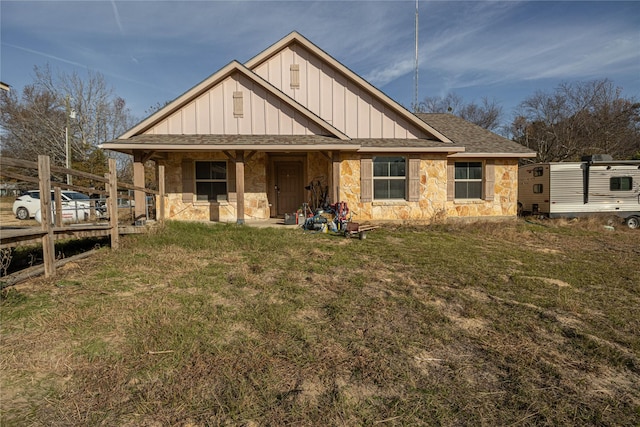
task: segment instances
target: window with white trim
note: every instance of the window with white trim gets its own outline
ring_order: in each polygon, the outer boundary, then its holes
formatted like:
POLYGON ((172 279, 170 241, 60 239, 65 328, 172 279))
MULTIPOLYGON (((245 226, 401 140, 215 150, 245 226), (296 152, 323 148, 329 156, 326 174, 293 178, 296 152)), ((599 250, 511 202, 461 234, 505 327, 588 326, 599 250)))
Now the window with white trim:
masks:
POLYGON ((455 199, 482 199, 483 181, 482 162, 455 162, 455 199))
POLYGON ((218 200, 218 196, 227 196, 227 165, 226 161, 195 161, 195 179, 196 201, 214 201, 218 200))
POLYGON ((373 200, 398 199, 406 199, 406 161, 405 157, 387 156, 373 157, 373 200))

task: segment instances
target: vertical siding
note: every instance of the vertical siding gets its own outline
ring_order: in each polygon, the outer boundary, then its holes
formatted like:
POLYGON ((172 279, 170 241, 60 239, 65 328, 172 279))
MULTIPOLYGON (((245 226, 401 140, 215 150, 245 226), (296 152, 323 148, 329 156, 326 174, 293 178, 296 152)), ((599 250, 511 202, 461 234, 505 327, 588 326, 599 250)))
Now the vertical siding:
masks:
POLYGON ((212 118, 210 112, 210 92, 207 92, 202 96, 195 100, 196 116, 196 129, 195 133, 200 134, 206 134, 211 133, 211 120, 212 118))
POLYGON ((334 74, 332 70, 325 67, 319 75, 320 83, 320 90, 321 92, 319 97, 320 107, 320 117, 324 117, 326 121, 333 125, 334 120, 333 99, 333 88, 334 74))
POLYGON ((415 138, 427 136, 422 131, 405 120, 400 120, 398 116, 386 108, 384 103, 372 97, 370 93, 349 80, 343 75, 300 45, 295 44, 286 48, 252 70, 321 118, 349 136, 355 138, 415 138), (300 89, 290 89, 290 66, 293 62, 300 66, 300 89))
POLYGON ((341 75, 336 73, 332 93, 331 104, 333 108, 332 114, 333 126, 345 133, 346 125, 346 90, 347 80, 341 75))
MULTIPOLYGON (((284 49, 257 67, 254 71, 284 93, 294 99, 315 114, 352 138, 410 138, 425 137, 424 133, 344 75, 299 45, 284 49), (298 64, 300 74, 300 87, 295 89, 290 88, 290 64, 298 64)), ((241 73, 234 73, 152 128, 147 132, 158 134, 251 134, 255 135, 274 134, 286 135, 320 133, 320 127, 300 114, 295 114, 293 109, 241 73), (243 95, 243 117, 234 117, 232 93, 240 91, 243 95)))
POLYGON ((232 109, 226 109, 223 101, 225 94, 223 85, 220 85, 213 88, 209 91, 210 102, 209 103, 209 109, 206 114, 210 117, 211 122, 210 131, 213 134, 226 134, 225 121, 226 114, 232 114, 232 109))
POLYGON ((233 135, 237 134, 252 135, 304 135, 325 133, 322 128, 270 93, 265 89, 240 73, 229 77, 199 96, 164 120, 160 122, 147 132, 154 134, 220 134, 233 135), (233 98, 234 92, 242 92, 242 117, 234 117, 233 98))
POLYGON ((197 132, 196 127, 198 122, 197 117, 196 103, 192 102, 185 107, 182 111, 182 133, 187 134, 196 134, 197 132))
POLYGON ((358 108, 359 100, 357 95, 354 90, 354 86, 351 82, 347 82, 347 85, 345 89, 345 122, 344 133, 353 138, 361 138, 365 136, 358 135, 358 108))
POLYGON ((238 130, 237 119, 233 115, 233 100, 232 95, 234 91, 238 91, 237 82, 233 77, 222 81, 223 95, 222 102, 225 113, 223 119, 223 126, 226 134, 230 135, 239 133, 238 130))

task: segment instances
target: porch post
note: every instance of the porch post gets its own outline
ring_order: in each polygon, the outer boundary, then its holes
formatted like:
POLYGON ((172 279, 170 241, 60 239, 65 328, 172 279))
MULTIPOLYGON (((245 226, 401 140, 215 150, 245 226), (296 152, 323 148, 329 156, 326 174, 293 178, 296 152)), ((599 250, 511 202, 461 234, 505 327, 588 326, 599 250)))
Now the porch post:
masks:
POLYGON ((332 202, 335 203, 340 202, 340 152, 335 150, 332 154, 332 188, 331 192, 332 202))
POLYGON ((244 193, 245 189, 244 168, 244 151, 241 150, 236 152, 236 160, 235 164, 236 172, 236 183, 237 205, 237 224, 244 224, 244 193))
MULTIPOLYGON (((144 170, 143 153, 136 152, 134 153, 133 176, 133 185, 137 187, 144 187, 145 183, 144 170)), ((142 218, 146 218, 146 200, 145 193, 142 191, 134 190, 134 200, 135 204, 134 213, 134 221, 142 218)))

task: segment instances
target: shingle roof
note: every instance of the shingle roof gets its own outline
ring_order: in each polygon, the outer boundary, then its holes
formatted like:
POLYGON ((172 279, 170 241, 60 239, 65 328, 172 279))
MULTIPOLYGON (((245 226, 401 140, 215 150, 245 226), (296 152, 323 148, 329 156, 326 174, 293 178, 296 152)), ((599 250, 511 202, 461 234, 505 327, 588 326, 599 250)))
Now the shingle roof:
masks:
POLYGON ((304 145, 311 146, 315 145, 338 144, 343 144, 346 146, 356 143, 350 140, 346 141, 332 136, 316 135, 218 135, 196 134, 189 135, 177 134, 162 135, 148 134, 142 134, 123 140, 117 140, 109 141, 109 143, 116 143, 123 142, 137 144, 149 144, 172 145, 207 145, 213 147, 223 145, 237 145, 258 146, 281 145, 304 145))
POLYGON ((398 151, 437 152, 450 153, 464 151, 460 145, 427 139, 395 139, 375 138, 343 140, 333 136, 319 135, 218 135, 196 134, 187 135, 179 134, 160 135, 152 134, 143 134, 126 138, 113 140, 102 144, 103 148, 127 152, 138 149, 153 150, 215 150, 236 149, 259 150, 314 150, 378 151, 398 151))
POLYGON ((456 145, 461 145, 465 147, 465 154, 476 153, 517 154, 522 154, 523 157, 535 155, 530 149, 463 119, 452 114, 436 113, 418 113, 415 115, 450 139, 456 145))

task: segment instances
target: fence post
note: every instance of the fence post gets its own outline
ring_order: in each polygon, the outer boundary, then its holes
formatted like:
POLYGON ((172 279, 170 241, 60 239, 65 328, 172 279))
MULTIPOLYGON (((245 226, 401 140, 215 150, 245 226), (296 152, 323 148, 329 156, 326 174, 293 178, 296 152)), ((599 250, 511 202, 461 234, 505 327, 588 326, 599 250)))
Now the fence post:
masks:
POLYGON ((52 223, 51 210, 52 206, 51 201, 51 182, 50 159, 48 156, 38 155, 38 170, 41 212, 41 224, 42 230, 47 233, 42 237, 43 258, 45 271, 45 277, 49 278, 55 276, 55 248, 53 228, 52 223))
POLYGON ((158 180, 159 200, 157 212, 156 214, 159 221, 164 221, 165 217, 165 169, 164 165, 158 165, 158 180))
POLYGON ((119 249, 119 240, 118 217, 117 182, 117 178, 116 159, 109 159, 109 171, 108 176, 109 180, 108 187, 109 194, 108 201, 108 206, 110 218, 110 229, 111 249, 119 249))
POLYGON ((60 187, 56 186, 54 189, 54 200, 55 204, 54 217, 55 227, 62 227, 63 212, 61 195, 62 193, 60 187))

